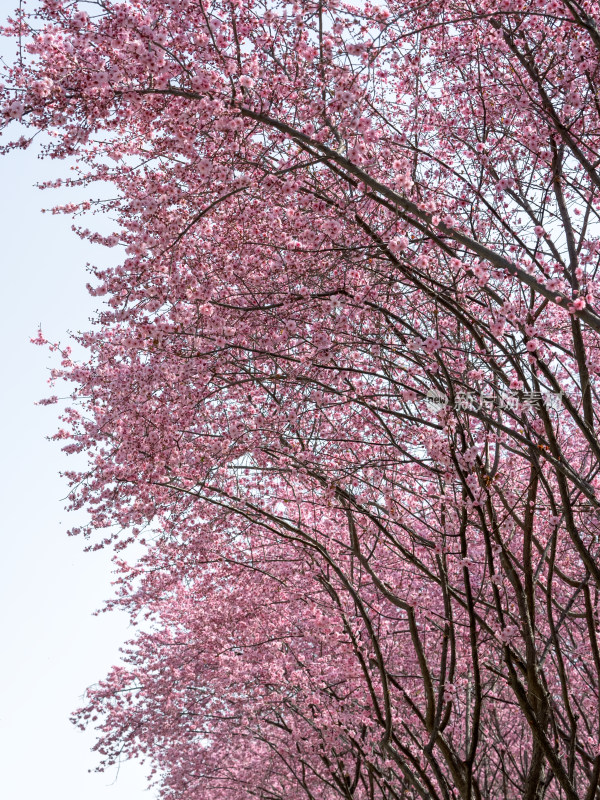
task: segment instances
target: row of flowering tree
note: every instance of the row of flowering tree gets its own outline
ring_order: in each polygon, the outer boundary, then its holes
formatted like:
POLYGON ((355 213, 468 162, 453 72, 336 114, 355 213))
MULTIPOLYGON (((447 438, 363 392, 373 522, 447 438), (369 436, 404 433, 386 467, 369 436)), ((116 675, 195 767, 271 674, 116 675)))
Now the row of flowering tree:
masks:
POLYGON ((65 348, 53 377, 74 387, 59 438, 67 451, 86 454, 87 468, 70 474, 72 507, 87 511, 92 546, 114 547, 119 580, 109 607, 125 608, 139 627, 120 664, 93 690, 75 720, 96 727, 104 767, 126 757, 144 759, 161 797, 171 800, 338 800, 517 800, 600 798, 600 457, 598 376, 600 372, 600 9, 592 0, 398 0, 350 5, 337 0, 103 0, 40 0, 33 11, 18 10, 3 28, 19 54, 4 72, 1 97, 6 152, 41 139, 45 156, 72 159, 76 170, 56 183, 97 187, 107 198, 61 209, 69 213, 94 209, 115 221, 111 236, 78 228, 80 236, 123 251, 119 267, 95 270, 90 292, 100 298, 98 323, 77 338, 88 357, 75 362, 65 348))

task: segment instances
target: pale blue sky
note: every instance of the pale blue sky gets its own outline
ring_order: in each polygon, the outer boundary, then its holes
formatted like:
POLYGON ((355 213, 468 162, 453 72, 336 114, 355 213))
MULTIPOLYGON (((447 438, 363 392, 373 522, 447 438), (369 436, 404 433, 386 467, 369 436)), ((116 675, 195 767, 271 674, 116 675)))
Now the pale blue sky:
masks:
MULTIPOLYGON (((48 352, 29 343, 40 322, 48 339, 66 341, 66 330, 84 328, 98 301, 87 296, 85 263, 117 254, 80 241, 71 231, 69 218, 40 213, 41 208, 52 204, 51 194, 33 188, 34 183, 66 172, 63 162, 39 162, 34 152, 21 152, 0 159, 1 292, 4 299, 0 317, 2 354, 0 494, 1 526, 0 634, 2 641, 0 664, 0 760, 2 796, 9 800, 131 800, 155 796, 147 791, 143 771, 137 764, 127 763, 120 770, 105 774, 87 773, 98 761, 90 750, 95 737, 79 732, 68 720, 87 686, 100 679, 118 658, 118 648, 131 632, 123 615, 91 615, 111 593, 111 565, 106 553, 83 553, 84 541, 65 535, 74 520, 64 509, 66 483, 57 473, 68 464, 58 445, 44 440, 57 428, 57 408, 34 406, 35 401, 47 393, 46 383, 51 362, 48 352)), ((1 17, 12 7, 11 0, 0 0, 1 17)), ((54 193, 58 201, 66 192, 54 193)))

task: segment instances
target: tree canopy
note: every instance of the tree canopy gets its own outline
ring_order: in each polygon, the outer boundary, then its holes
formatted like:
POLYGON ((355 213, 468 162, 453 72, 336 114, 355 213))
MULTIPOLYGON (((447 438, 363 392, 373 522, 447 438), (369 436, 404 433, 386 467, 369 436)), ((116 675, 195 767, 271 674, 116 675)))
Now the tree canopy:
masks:
POLYGON ((108 606, 125 608, 139 627, 120 664, 90 692, 77 724, 96 725, 104 767, 126 757, 146 759, 161 797, 171 800, 334 800, 600 798, 599 504, 600 244, 600 10, 587 0, 395 0, 353 6, 336 0, 142 0, 87 2, 40 0, 34 11, 17 10, 2 31, 18 43, 18 56, 4 71, 0 100, 5 153, 41 139, 43 156, 75 159, 70 176, 57 174, 57 185, 113 187, 108 198, 61 207, 65 213, 98 212, 115 221, 111 236, 78 227, 79 236, 123 251, 119 267, 94 269, 90 292, 99 298, 98 322, 76 338, 88 356, 75 360, 63 346, 52 379, 70 381, 73 394, 57 437, 68 452, 86 454, 87 468, 70 473, 72 508, 87 510, 90 546, 114 548, 119 580, 108 606))

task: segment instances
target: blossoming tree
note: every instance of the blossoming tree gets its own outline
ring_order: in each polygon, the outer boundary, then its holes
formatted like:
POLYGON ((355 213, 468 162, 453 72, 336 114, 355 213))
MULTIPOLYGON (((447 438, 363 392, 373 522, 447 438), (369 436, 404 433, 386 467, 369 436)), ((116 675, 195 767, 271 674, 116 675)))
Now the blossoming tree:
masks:
MULTIPOLYGON (((76 721, 97 726, 104 766, 124 756, 146 759, 162 798, 354 798, 361 799, 600 798, 599 332, 600 198, 600 10, 588 0, 399 0, 354 6, 333 0, 143 0, 83 2, 40 0, 35 11, 18 10, 3 29, 18 45, 18 58, 5 71, 1 93, 5 153, 42 135, 45 156, 77 159, 75 174, 56 183, 114 188, 92 207, 115 220, 110 237, 79 228, 80 235, 124 252, 118 268, 97 268, 90 292, 99 297, 99 324, 79 337, 88 359, 75 362, 65 349, 53 378, 72 382, 73 398, 59 434, 67 451, 87 454, 87 470, 70 474, 72 507, 87 509, 92 546, 113 546, 120 579, 109 605, 125 608, 140 626, 120 665, 94 689, 76 721), (21 139, 8 141, 17 120, 21 139)), ((89 203, 61 209, 69 214, 92 209, 89 203)))

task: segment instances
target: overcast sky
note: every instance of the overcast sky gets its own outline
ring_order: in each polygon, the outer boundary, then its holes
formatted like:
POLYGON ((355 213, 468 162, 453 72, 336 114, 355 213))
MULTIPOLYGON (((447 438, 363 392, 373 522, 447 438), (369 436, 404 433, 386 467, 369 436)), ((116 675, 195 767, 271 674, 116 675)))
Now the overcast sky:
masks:
MULTIPOLYGON (((90 298, 85 290, 87 261, 99 262, 115 253, 80 241, 71 231, 69 218, 40 213, 41 207, 53 205, 50 194, 33 188, 34 182, 66 173, 64 162, 39 162, 34 152, 18 152, 0 159, 0 218, 2 273, 0 417, 2 452, 0 463, 1 540, 0 621, 0 739, 1 795, 8 800, 133 800, 154 797, 147 790, 143 771, 137 764, 127 763, 118 771, 104 774, 88 773, 98 762, 91 750, 94 734, 84 734, 69 723, 69 713, 79 705, 85 688, 103 677, 110 666, 118 660, 118 648, 130 635, 125 616, 92 614, 111 593, 111 565, 106 553, 83 553, 84 541, 65 534, 75 520, 64 510, 65 482, 58 474, 67 465, 58 445, 44 439, 57 428, 57 408, 33 405, 46 394, 50 354, 28 343, 40 323, 48 339, 66 341, 67 331, 85 328, 98 300, 90 298)), ((11 0, 0 0, 3 18, 12 5, 11 0)), ((57 202, 66 195, 54 193, 57 202)))

